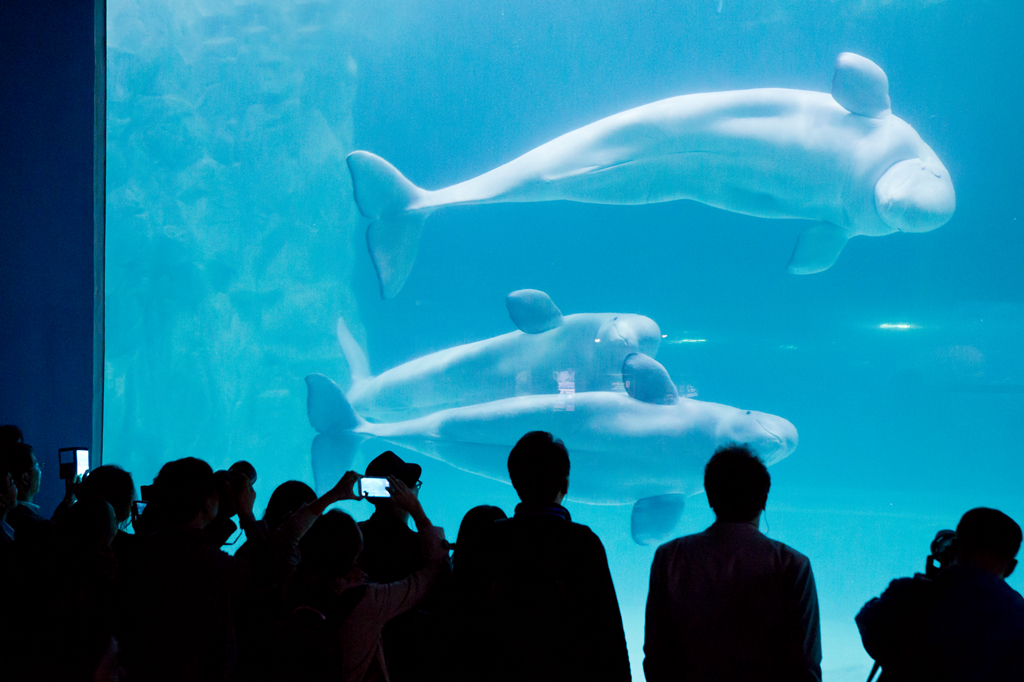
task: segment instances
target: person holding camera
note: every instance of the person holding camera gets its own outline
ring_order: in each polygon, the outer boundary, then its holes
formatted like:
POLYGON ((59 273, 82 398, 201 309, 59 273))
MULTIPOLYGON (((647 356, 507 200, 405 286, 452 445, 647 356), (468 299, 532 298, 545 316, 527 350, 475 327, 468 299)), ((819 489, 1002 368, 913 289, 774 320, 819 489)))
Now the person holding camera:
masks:
MULTIPOLYGON (((295 581, 294 600, 302 610, 310 610, 323 620, 315 639, 319 643, 315 650, 307 652, 307 658, 320 664, 320 672, 334 670, 330 678, 351 682, 389 680, 389 659, 387 655, 388 642, 381 635, 389 622, 416 607, 450 571, 447 547, 442 529, 433 526, 427 517, 413 489, 397 476, 387 476, 389 500, 413 519, 419 532, 415 535, 425 561, 422 567, 398 580, 384 583, 373 582, 357 562, 364 547, 362 531, 351 516, 339 510, 329 512, 318 519, 301 543, 302 561, 295 581)), ((349 494, 345 499, 359 499, 350 489, 359 475, 348 471, 346 478, 349 494)))
MULTIPOLYGON (((1022 536, 1021 527, 1003 512, 989 508, 976 508, 965 513, 958 524, 951 549, 952 558, 947 567, 922 575, 894 580, 880 596, 868 602, 855 617, 864 647, 881 668, 880 682, 970 680, 974 682, 1007 682, 1024 680, 1024 598, 1005 582, 1016 567, 1022 536)), ((933 545, 933 549, 948 531, 941 531, 933 545)))
MULTIPOLYGON (((389 583, 399 581, 424 568, 427 563, 422 538, 409 527, 410 511, 394 497, 368 496, 367 500, 375 507, 371 517, 359 524, 363 543, 358 563, 372 583, 389 583)), ((436 679, 439 673, 436 658, 443 644, 438 640, 439 620, 435 612, 442 597, 436 589, 428 603, 418 605, 389 622, 384 630, 383 639, 390 679, 394 682, 421 682, 436 679)), ((389 449, 369 462, 364 472, 367 478, 392 478, 399 481, 416 498, 422 485, 420 465, 405 461, 389 449)))

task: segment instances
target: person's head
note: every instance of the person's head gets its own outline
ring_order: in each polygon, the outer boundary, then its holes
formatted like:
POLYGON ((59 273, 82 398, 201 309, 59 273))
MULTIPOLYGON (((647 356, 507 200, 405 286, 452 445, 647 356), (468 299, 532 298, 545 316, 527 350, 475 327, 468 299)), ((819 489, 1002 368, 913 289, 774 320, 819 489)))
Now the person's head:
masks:
POLYGON ((160 521, 170 524, 183 524, 203 528, 218 516, 219 501, 213 471, 208 463, 197 458, 189 457, 167 463, 160 470, 152 486, 152 499, 148 501, 159 513, 160 521))
MULTIPOLYGON (((500 507, 488 505, 481 505, 470 509, 465 515, 460 524, 457 537, 456 548, 474 544, 480 538, 484 536, 487 531, 495 521, 508 518, 505 513, 500 507)), ((460 554, 457 548, 452 562, 460 554)))
POLYGON ((305 504, 311 503, 317 499, 316 493, 311 487, 301 481, 291 480, 279 485, 272 494, 265 510, 263 520, 266 524, 268 529, 272 530, 276 528, 291 514, 305 504))
POLYGON ((2 462, 0 462, 0 520, 4 520, 8 512, 17 504, 18 490, 13 477, 2 462))
POLYGON ((719 448, 705 466, 704 485, 708 501, 718 520, 730 522, 750 522, 756 519, 765 508, 771 484, 770 475, 762 460, 746 445, 732 445, 719 448))
POLYGON ((82 499, 61 515, 57 528, 57 535, 69 549, 82 552, 91 552, 110 548, 118 529, 117 519, 114 509, 104 498, 98 496, 82 499))
POLYGON ((79 490, 79 498, 98 497, 105 499, 114 510, 118 523, 123 525, 127 522, 131 514, 132 504, 136 497, 135 485, 131 474, 117 465, 104 465, 90 471, 82 481, 79 490))
POLYGON ((20 428, 15 425, 6 424, 8 425, 0 425, 0 446, 10 443, 23 443, 24 441, 23 434, 20 428))
MULTIPOLYGON (((422 468, 417 464, 405 462, 392 451, 385 451, 370 462, 366 467, 365 476, 370 477, 382 477, 393 476, 403 482, 413 491, 419 491, 422 468)), ((400 508, 389 498, 368 498, 378 511, 385 511, 393 513, 402 518, 407 518, 408 513, 400 508)))
POLYGON ((358 525, 351 516, 341 510, 331 510, 320 516, 300 542, 302 569, 306 575, 316 576, 326 580, 345 576, 353 569, 363 546, 363 538, 358 525))
POLYGON ((1022 543, 1022 532, 1020 527, 1012 518, 1000 511, 983 507, 969 510, 962 517, 956 529, 956 563, 972 565, 1004 578, 1008 577, 1016 567, 1017 562, 1016 557, 1022 543))
POLYGON ((510 453, 507 465, 511 481, 521 500, 526 503, 545 504, 559 503, 567 492, 569 483, 570 463, 567 450, 562 441, 554 438, 552 434, 544 431, 534 431, 526 434, 519 440, 510 453))
POLYGON ((0 454, 6 467, 11 474, 18 488, 18 499, 22 501, 31 502, 39 490, 41 482, 41 469, 31 445, 19 442, 0 444, 0 454))

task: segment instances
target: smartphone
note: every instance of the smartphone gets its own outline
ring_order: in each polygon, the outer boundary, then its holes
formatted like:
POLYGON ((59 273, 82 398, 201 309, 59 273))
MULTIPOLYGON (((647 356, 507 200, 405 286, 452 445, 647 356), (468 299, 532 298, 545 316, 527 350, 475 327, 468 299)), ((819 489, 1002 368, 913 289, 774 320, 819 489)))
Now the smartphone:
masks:
POLYGON ((390 493, 388 489, 389 483, 386 478, 366 477, 361 477, 358 483, 358 493, 361 498, 385 498, 390 497, 390 493))
POLYGON ((70 447, 68 448, 60 448, 58 452, 59 462, 59 474, 60 478, 65 480, 84 476, 89 470, 89 449, 85 448, 70 447))

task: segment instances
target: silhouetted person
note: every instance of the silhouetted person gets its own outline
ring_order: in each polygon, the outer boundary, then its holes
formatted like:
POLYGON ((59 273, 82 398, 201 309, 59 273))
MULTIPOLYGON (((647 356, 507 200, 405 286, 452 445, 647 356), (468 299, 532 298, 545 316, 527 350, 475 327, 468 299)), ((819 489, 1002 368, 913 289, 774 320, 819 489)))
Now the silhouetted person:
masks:
MULTIPOLYGON (((371 583, 388 583, 402 580, 427 565, 421 540, 409 526, 409 512, 391 498, 367 498, 376 509, 369 519, 359 524, 363 540, 363 546, 358 563, 371 583)), ((435 679, 436 667, 435 662, 442 645, 434 636, 439 632, 435 605, 422 603, 391 621, 384 630, 383 639, 390 679, 394 682, 416 682, 435 679)), ((421 487, 421 467, 413 463, 407 463, 391 451, 386 451, 367 464, 365 475, 369 477, 393 477, 399 480, 416 495, 421 487)))
POLYGON ((7 425, 0 425, 0 447, 10 443, 24 443, 23 433, 19 427, 15 425, 5 424, 7 425))
POLYGON ((297 584, 301 604, 317 611, 324 616, 323 633, 319 638, 326 646, 314 657, 341 671, 340 679, 350 682, 389 680, 387 645, 382 638, 384 627, 391 620, 415 607, 449 571, 446 546, 441 529, 434 527, 426 516, 413 490, 396 477, 390 476, 390 491, 393 504, 410 514, 418 528, 417 538, 426 561, 423 567, 400 580, 382 584, 367 582, 367 575, 358 567, 357 559, 363 546, 361 530, 350 516, 340 511, 328 512, 316 522, 301 544, 302 558, 297 584))
POLYGON ((20 599, 12 599, 12 587, 16 585, 19 566, 14 530, 6 521, 8 513, 17 503, 17 488, 11 475, 7 469, 4 461, 0 458, 0 584, 7 602, 2 609, 3 618, 0 622, 0 664, 3 668, 3 675, 16 679, 21 674, 20 643, 13 634, 18 623, 20 599))
MULTIPOLYGON (((144 536, 140 541, 138 565, 129 587, 127 620, 122 644, 127 668, 133 680, 230 680, 235 670, 235 633, 231 598, 243 594, 247 586, 247 565, 221 551, 204 530, 217 518, 220 502, 212 468, 205 462, 192 457, 164 464, 154 482, 149 503, 138 524, 144 536)), ((256 493, 250 487, 237 490, 235 499, 228 501, 236 507, 243 529, 253 528, 252 506, 256 493)))
POLYGON ((130 519, 132 508, 132 504, 136 497, 136 488, 131 474, 119 466, 115 465, 102 465, 88 472, 79 487, 78 498, 99 497, 105 499, 113 508, 119 528, 125 527, 130 519))
POLYGON ((704 484, 709 504, 715 512, 717 521, 702 533, 677 538, 658 548, 652 565, 646 615, 644 671, 648 682, 676 681, 765 682, 800 682, 821 679, 821 649, 817 594, 809 560, 797 551, 760 533, 757 527, 770 490, 770 476, 762 461, 745 446, 732 446, 718 450, 705 467, 704 484))
POLYGON ((460 554, 458 550, 458 546, 471 546, 478 543, 481 537, 485 536, 495 521, 506 519, 507 515, 501 508, 490 505, 480 505, 470 509, 464 516, 460 524, 456 543, 453 549, 452 557, 453 573, 458 571, 459 559, 460 554))
POLYGON ((114 631, 115 581, 118 571, 118 563, 111 545, 118 531, 116 515, 110 504, 101 497, 87 497, 79 501, 65 512, 57 522, 55 564, 49 572, 50 578, 42 588, 56 600, 51 607, 59 612, 69 611, 88 614, 94 622, 104 623, 107 633, 114 631))
MULTIPOLYGON (((287 585, 290 573, 282 575, 279 570, 275 573, 274 561, 258 561, 258 554, 266 551, 266 543, 258 536, 255 541, 246 541, 235 554, 237 559, 251 562, 255 571, 263 573, 253 581, 258 585, 251 594, 235 603, 239 653, 238 670, 240 680, 262 680, 298 679, 294 669, 279 670, 281 647, 290 643, 281 641, 285 634, 287 585)), ((267 538, 301 508, 316 503, 317 496, 311 487, 301 482, 292 480, 281 484, 272 493, 263 518, 256 523, 267 538)))
POLYGON ((40 508, 34 503, 34 499, 40 488, 41 480, 41 467, 30 445, 23 443, 8 443, 0 446, 0 456, 4 459, 6 467, 11 474, 18 489, 18 503, 8 514, 7 523, 20 534, 19 541, 27 551, 36 552, 52 540, 54 529, 53 522, 41 514, 40 508))
POLYGON ((630 669, 621 617, 602 542, 588 527, 572 522, 568 509, 560 505, 569 488, 570 459, 565 446, 548 432, 534 431, 522 436, 508 457, 508 473, 521 501, 512 518, 496 521, 477 538, 463 546, 461 536, 457 548, 459 566, 456 581, 464 611, 459 628, 458 677, 465 680, 519 681, 630 680, 630 669))
POLYGON ((8 577, 13 568, 14 554, 15 530, 7 522, 7 518, 10 512, 17 504, 18 489, 11 474, 3 461, 0 461, 0 569, 2 577, 8 577))
POLYGON ((304 504, 312 503, 317 497, 315 491, 305 483, 295 480, 291 480, 278 485, 273 492, 267 505, 261 521, 269 531, 277 528, 284 520, 304 504))
POLYGON ((973 682, 1004 682, 1024 680, 1024 599, 1004 581, 1015 569, 1022 536, 1019 525, 1002 512, 987 508, 975 508, 964 514, 957 527, 952 563, 931 579, 921 575, 894 580, 881 596, 867 603, 856 617, 866 651, 883 667, 880 679, 886 682, 969 680, 973 682))
POLYGON ((131 474, 117 465, 102 465, 88 472, 78 488, 78 499, 100 498, 110 504, 115 514, 118 529, 112 544, 112 548, 121 569, 133 570, 138 536, 124 532, 131 519, 132 505, 136 498, 136 488, 131 474))

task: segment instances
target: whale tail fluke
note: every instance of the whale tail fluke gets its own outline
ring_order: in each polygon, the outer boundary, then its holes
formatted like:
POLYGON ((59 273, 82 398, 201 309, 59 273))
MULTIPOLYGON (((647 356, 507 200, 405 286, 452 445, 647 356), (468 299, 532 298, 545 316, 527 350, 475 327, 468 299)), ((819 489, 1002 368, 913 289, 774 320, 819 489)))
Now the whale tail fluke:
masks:
POLYGON ((401 291, 412 269, 416 259, 424 221, 427 215, 424 211, 380 218, 368 226, 366 234, 367 246, 378 277, 382 299, 392 299, 401 291))
POLYGON ((401 290, 415 262, 423 223, 430 210, 416 207, 428 192, 411 183, 393 166, 381 157, 365 151, 354 151, 348 155, 347 162, 351 175, 356 203, 362 215, 373 221, 367 229, 367 245, 377 273, 383 299, 392 298, 401 290))
POLYGON ((347 162, 351 175, 356 203, 362 215, 373 220, 386 216, 403 213, 414 208, 414 204, 426 194, 425 190, 418 188, 407 179, 391 164, 377 155, 363 151, 354 151, 348 155, 347 162))
POLYGON ((349 367, 351 379, 354 386, 366 381, 371 378, 368 360, 361 347, 352 335, 343 318, 339 317, 337 321, 335 330, 337 339, 345 357, 349 367))
POLYGON ((365 423, 354 411, 339 386, 326 376, 319 374, 310 374, 305 379, 308 390, 307 409, 310 423, 317 432, 323 434, 343 434, 353 430, 365 423))

